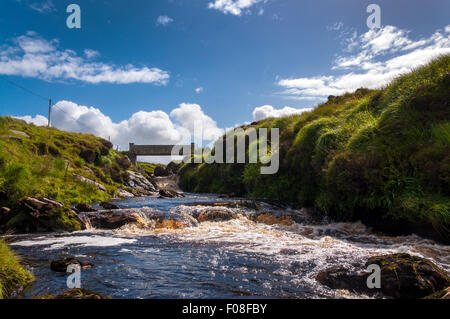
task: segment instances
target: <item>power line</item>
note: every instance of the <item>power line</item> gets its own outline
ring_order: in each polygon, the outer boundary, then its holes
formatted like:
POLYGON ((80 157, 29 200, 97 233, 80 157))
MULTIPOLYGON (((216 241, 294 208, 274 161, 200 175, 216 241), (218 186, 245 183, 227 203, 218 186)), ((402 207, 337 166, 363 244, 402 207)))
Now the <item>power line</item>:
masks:
POLYGON ((78 121, 80 120, 73 117, 73 116, 65 111, 60 107, 57 105, 52 105, 51 103, 51 99, 45 97, 26 88, 21 85, 14 82, 6 78, 2 75, 0 75, 0 78, 5 81, 14 86, 26 91, 26 92, 46 101, 50 101, 49 106, 49 113, 48 122, 50 127, 51 108, 57 108, 65 114, 70 118, 89 131, 92 129, 88 127, 81 122, 78 121))
POLYGON ((17 87, 33 95, 46 101, 50 100, 47 98, 26 88, 6 78, 2 75, 0 75, 0 78, 5 81, 11 84, 12 85, 17 87))

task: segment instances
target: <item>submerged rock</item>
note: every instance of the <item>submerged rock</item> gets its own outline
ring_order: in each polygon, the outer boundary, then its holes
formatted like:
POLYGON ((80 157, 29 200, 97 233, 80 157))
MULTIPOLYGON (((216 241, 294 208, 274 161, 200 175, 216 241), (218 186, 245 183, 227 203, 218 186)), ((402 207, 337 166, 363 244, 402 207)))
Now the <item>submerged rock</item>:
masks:
POLYGON ((73 299, 71 300, 80 299, 98 299, 96 300, 103 299, 112 299, 109 297, 105 297, 99 294, 86 289, 80 289, 72 289, 65 292, 54 297, 48 297, 48 299, 73 299))
POLYGON ((208 221, 213 222, 227 221, 232 219, 236 217, 233 213, 226 211, 217 211, 211 210, 213 211, 207 211, 200 214, 199 214, 197 218, 198 222, 204 222, 208 221))
POLYGON ((272 213, 264 212, 266 213, 256 214, 250 217, 250 219, 254 221, 259 223, 263 223, 269 225, 281 225, 288 226, 293 225, 294 221, 292 217, 288 215, 277 215, 272 213))
POLYGON ((91 263, 85 262, 75 258, 71 257, 68 257, 63 259, 59 260, 52 261, 50 267, 52 271, 59 272, 66 272, 69 265, 74 265, 74 264, 78 265, 83 269, 88 269, 93 267, 94 265, 91 263))

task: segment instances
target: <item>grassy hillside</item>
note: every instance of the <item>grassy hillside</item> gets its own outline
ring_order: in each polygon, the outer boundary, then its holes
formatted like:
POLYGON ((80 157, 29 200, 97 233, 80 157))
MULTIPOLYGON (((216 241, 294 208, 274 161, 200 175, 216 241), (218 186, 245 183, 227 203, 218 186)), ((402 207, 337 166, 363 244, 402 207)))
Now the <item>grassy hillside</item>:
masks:
MULTIPOLYGON (((38 127, 10 117, 0 117, 0 207, 8 207, 14 212, 19 210, 18 204, 19 200, 27 196, 46 197, 60 201, 67 207, 73 204, 99 202, 115 196, 118 188, 127 188, 122 185, 128 178, 126 171, 131 164, 125 156, 113 150, 110 142, 94 136, 85 134, 70 133, 47 127, 38 127), (80 180, 80 176, 96 182, 104 186, 103 190, 93 184, 80 180)), ((70 219, 68 215, 62 209, 54 219, 56 228, 67 230, 74 230, 78 229, 76 221, 70 219)), ((27 217, 23 214, 19 214, 8 221, 7 228, 14 228, 27 217)))
POLYGON ((275 175, 260 175, 259 164, 186 164, 181 171, 181 186, 185 191, 246 194, 251 197, 275 199, 312 207, 336 220, 361 220, 379 229, 397 234, 414 232, 449 242, 450 219, 450 56, 444 56, 421 68, 397 78, 387 87, 377 90, 359 89, 355 92, 336 97, 331 96, 326 103, 319 105, 311 112, 283 118, 271 118, 252 124, 254 128, 280 128, 280 171, 275 175))
POLYGON ((16 257, 4 242, 4 241, 0 239, 0 299, 6 298, 10 297, 13 292, 22 287, 24 287, 28 284, 34 280, 33 276, 26 270, 20 265, 16 257))

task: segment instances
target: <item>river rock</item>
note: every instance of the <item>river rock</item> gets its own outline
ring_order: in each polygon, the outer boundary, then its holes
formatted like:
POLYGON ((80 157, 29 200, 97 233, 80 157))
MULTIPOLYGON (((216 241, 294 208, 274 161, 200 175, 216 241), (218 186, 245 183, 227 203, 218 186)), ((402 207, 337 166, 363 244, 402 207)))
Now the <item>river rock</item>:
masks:
POLYGON ((79 212, 93 212, 97 211, 97 209, 89 205, 84 203, 80 203, 75 206, 75 209, 79 212))
POLYGON ((159 192, 160 198, 175 198, 184 197, 184 195, 180 193, 167 189, 160 189, 159 192))
POLYGON ((65 292, 54 297, 49 298, 52 299, 64 299, 79 300, 83 300, 83 299, 87 300, 92 299, 96 300, 105 299, 110 299, 109 297, 105 297, 99 294, 86 289, 70 289, 72 290, 65 291, 65 292))
POLYGON ((343 267, 338 266, 332 268, 321 271, 319 273, 316 277, 316 280, 320 283, 333 289, 343 289, 351 291, 362 292, 368 292, 367 282, 366 284, 367 274, 361 272, 351 271, 343 267))
POLYGON ((366 262, 366 267, 372 264, 378 264, 381 268, 381 289, 383 294, 397 298, 421 298, 425 297, 450 286, 450 279, 447 273, 443 270, 439 268, 429 260, 404 253, 373 257, 366 262))
POLYGON ((69 257, 59 260, 52 261, 50 267, 52 271, 59 272, 66 272, 69 265, 74 265, 74 264, 78 265, 83 269, 88 269, 93 267, 94 266, 92 263, 84 262, 72 257, 69 257))
POLYGON ((415 299, 429 296, 446 288, 450 285, 450 280, 448 274, 443 270, 439 268, 429 260, 404 253, 395 254, 373 257, 369 258, 364 267, 359 270, 351 271, 341 267, 335 267, 322 271, 317 275, 316 280, 321 283, 333 289, 345 289, 352 291, 366 293, 377 293, 379 289, 369 289, 367 286, 367 279, 370 273, 366 272, 367 267, 374 264, 380 266, 381 272, 381 293, 388 297, 415 299))
POLYGON ((199 214, 197 218, 198 222, 207 222, 205 221, 216 222, 227 221, 232 219, 235 218, 234 214, 230 212, 226 211, 217 211, 211 210, 213 211, 207 211, 200 214, 199 214))
POLYGON ((89 222, 92 227, 100 229, 106 229, 111 230, 119 228, 127 224, 134 223, 138 222, 138 219, 134 216, 129 214, 125 214, 118 212, 98 212, 88 215, 89 222))
POLYGON ((117 229, 128 224, 133 224, 141 228, 150 229, 166 228, 173 229, 179 229, 193 226, 197 226, 197 221, 191 217, 183 214, 162 212, 148 207, 141 208, 122 209, 113 211, 101 211, 88 213, 84 213, 81 215, 85 222, 95 228, 102 229, 117 229))
POLYGON ((107 202, 101 202, 99 205, 105 209, 108 210, 120 209, 120 207, 114 204, 107 202))

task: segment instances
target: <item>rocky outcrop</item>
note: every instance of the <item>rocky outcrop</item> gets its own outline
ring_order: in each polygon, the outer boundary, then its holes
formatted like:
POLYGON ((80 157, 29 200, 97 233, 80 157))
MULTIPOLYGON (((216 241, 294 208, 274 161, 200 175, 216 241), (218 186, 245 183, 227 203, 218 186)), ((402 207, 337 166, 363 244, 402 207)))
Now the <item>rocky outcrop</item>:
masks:
POLYGON ((450 279, 446 271, 439 268, 429 260, 404 253, 370 257, 364 266, 360 270, 350 271, 341 267, 337 267, 325 270, 319 273, 316 278, 317 281, 333 289, 345 289, 358 292, 367 293, 374 293, 381 292, 383 295, 396 298, 422 298, 436 293, 447 288, 450 284, 450 279), (365 271, 369 265, 376 265, 380 266, 381 272, 381 289, 369 289, 367 286, 367 279, 370 274, 365 271))
POLYGON ((52 271, 59 272, 67 272, 67 267, 70 265, 79 265, 81 269, 88 269, 93 267, 94 265, 91 263, 83 261, 81 261, 78 259, 72 257, 68 257, 63 259, 59 260, 52 261, 50 267, 52 271))
POLYGON ((120 198, 131 198, 135 196, 134 194, 122 189, 117 189, 117 196, 120 198))
POLYGON ((74 177, 78 180, 84 183, 90 184, 95 186, 98 190, 105 192, 106 192, 106 187, 101 184, 87 178, 76 174, 73 174, 74 177))
POLYGON ((141 174, 134 171, 129 170, 127 172, 129 176, 129 178, 127 182, 126 181, 126 186, 128 186, 133 189, 132 192, 136 195, 150 195, 157 192, 157 187, 148 179, 141 174))
POLYGON ((13 225, 17 230, 21 231, 25 230, 30 232, 37 231, 69 231, 83 229, 84 225, 81 219, 74 211, 63 206, 63 204, 57 201, 43 197, 39 198, 29 197, 22 200, 19 204, 21 208, 20 213, 23 217, 17 219, 22 221, 21 223, 13 225))

